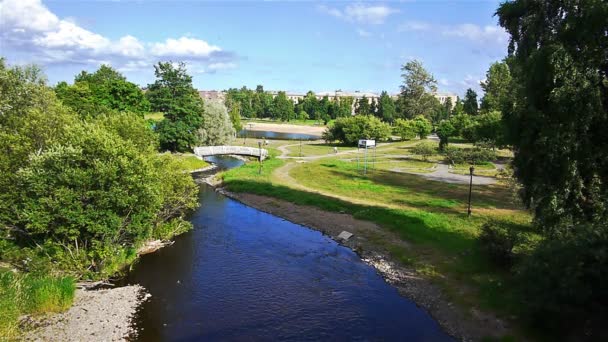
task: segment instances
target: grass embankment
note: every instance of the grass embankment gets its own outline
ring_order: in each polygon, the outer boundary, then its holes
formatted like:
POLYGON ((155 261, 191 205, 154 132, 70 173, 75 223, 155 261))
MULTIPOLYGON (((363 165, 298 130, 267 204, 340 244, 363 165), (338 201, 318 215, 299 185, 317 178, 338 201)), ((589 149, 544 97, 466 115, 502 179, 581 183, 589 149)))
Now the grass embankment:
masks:
POLYGON ((26 275, 16 274, 10 271, 0 269, 0 341, 5 341, 17 339, 20 333, 19 326, 19 317, 28 314, 36 315, 51 312, 59 312, 68 309, 72 304, 74 298, 75 288, 74 278, 68 277, 61 277, 26 275))
POLYGON ((274 197, 302 205, 311 205, 327 211, 350 213, 356 218, 372 221, 396 233, 403 239, 411 243, 411 247, 407 248, 390 241, 374 241, 386 248, 394 259, 413 267, 420 273, 437 282, 453 302, 468 308, 480 307, 502 313, 506 316, 519 313, 521 303, 507 272, 493 265, 482 252, 476 240, 482 224, 490 220, 496 220, 516 226, 533 240, 538 237, 529 232, 530 215, 523 211, 510 190, 504 185, 475 186, 473 190, 473 217, 467 217, 466 212, 468 185, 454 184, 430 181, 417 176, 378 169, 370 171, 366 177, 356 170, 356 163, 332 158, 326 158, 308 163, 303 163, 293 168, 289 174, 301 185, 312 190, 296 189, 285 181, 272 176, 272 171, 283 165, 285 161, 273 159, 265 162, 262 174, 258 175, 257 165, 251 164, 224 173, 223 178, 227 189, 236 192, 245 192, 274 197))
POLYGON ((173 156, 179 160, 180 160, 183 167, 185 171, 193 171, 201 169, 210 166, 210 163, 200 159, 192 154, 174 154, 173 156))

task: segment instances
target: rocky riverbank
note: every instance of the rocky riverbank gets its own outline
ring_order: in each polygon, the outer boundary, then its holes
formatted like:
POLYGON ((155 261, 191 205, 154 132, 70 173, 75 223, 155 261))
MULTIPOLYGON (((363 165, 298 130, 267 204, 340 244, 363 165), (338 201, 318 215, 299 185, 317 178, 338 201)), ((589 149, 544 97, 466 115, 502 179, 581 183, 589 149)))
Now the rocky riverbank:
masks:
POLYGON ((68 311, 37 319, 24 319, 24 325, 28 325, 30 329, 23 340, 30 341, 123 341, 134 334, 131 324, 131 320, 141 302, 150 297, 141 286, 134 285, 110 289, 94 290, 77 289, 74 304, 68 311))

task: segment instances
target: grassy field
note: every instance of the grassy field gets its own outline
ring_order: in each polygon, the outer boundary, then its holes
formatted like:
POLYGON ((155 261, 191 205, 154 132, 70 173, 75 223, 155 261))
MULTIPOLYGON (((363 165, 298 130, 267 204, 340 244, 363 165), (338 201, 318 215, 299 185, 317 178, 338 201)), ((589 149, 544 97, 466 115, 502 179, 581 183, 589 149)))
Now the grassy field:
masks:
POLYGON ((184 166, 184 170, 188 171, 192 171, 204 168, 211 165, 209 163, 205 161, 200 159, 194 155, 192 154, 174 154, 173 156, 181 161, 183 166, 184 166))
MULTIPOLYGON (((295 165, 289 172, 290 181, 272 172, 284 165, 286 161, 275 159, 268 160, 261 175, 257 175, 257 165, 246 165, 223 174, 224 183, 231 191, 252 193, 280 198, 297 204, 316 206, 324 210, 349 213, 358 218, 372 221, 396 233, 403 239, 411 243, 413 247, 405 249, 390 241, 380 241, 395 259, 414 267, 422 274, 438 283, 453 302, 466 307, 479 307, 497 312, 507 317, 518 314, 522 307, 507 272, 493 265, 481 251, 476 239, 483 223, 493 220, 514 226, 527 236, 527 245, 540 238, 530 231, 531 215, 522 208, 513 191, 504 183, 473 187, 473 216, 467 217, 466 213, 468 185, 454 184, 430 181, 415 175, 390 171, 390 167, 401 164, 423 170, 434 165, 434 161, 422 161, 418 155, 400 161, 397 156, 409 153, 409 148, 418 141, 386 145, 378 149, 383 158, 377 165, 376 169, 363 176, 350 155, 333 156, 295 165)), ((324 152, 328 147, 322 144, 309 147, 308 153, 324 152)), ((490 171, 494 166, 489 164, 477 170, 490 171)), ((530 246, 519 246, 522 252, 529 250, 530 246)), ((434 156, 429 160, 441 160, 442 156, 434 156)))
POLYGON ((0 269, 0 341, 8 341, 18 339, 20 333, 18 325, 19 317, 26 314, 37 315, 52 312, 58 312, 66 310, 70 307, 73 301, 75 290, 74 280, 68 277, 56 278, 48 276, 37 276, 16 274, 7 270, 0 269))

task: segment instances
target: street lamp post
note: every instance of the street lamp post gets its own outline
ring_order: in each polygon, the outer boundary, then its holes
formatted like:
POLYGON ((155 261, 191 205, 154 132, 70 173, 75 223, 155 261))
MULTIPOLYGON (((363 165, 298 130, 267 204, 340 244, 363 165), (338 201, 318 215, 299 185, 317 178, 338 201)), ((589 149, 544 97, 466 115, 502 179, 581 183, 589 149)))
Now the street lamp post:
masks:
POLYGON ((474 166, 470 166, 470 170, 469 168, 470 174, 470 183, 468 201, 468 215, 470 218, 471 214, 471 205, 472 187, 472 183, 474 170, 474 166))

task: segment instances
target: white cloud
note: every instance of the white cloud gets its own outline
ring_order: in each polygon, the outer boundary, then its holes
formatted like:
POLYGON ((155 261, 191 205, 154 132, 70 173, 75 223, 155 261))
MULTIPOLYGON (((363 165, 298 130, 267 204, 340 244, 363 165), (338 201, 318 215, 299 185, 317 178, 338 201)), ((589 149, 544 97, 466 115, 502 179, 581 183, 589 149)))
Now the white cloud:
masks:
POLYGON ((80 26, 72 19, 60 19, 38 0, 0 0, 0 45, 7 49, 26 54, 35 62, 49 64, 73 63, 97 65, 101 63, 111 64, 120 70, 131 71, 149 67, 160 58, 174 58, 195 64, 195 67, 220 63, 228 64, 235 56, 203 40, 191 37, 168 38, 163 42, 142 42, 130 35, 125 35, 117 40, 113 40, 80 26))
POLYGON ((442 78, 438 80, 439 85, 445 86, 449 86, 450 84, 450 83, 447 79, 443 78, 442 78))
POLYGON ((235 63, 230 62, 226 63, 221 62, 217 63, 212 63, 208 65, 208 69, 212 71, 222 70, 233 69, 237 67, 237 64, 235 63))
POLYGON ((441 33, 447 36, 453 36, 479 42, 498 42, 503 43, 508 41, 508 34, 502 27, 487 25, 482 27, 474 24, 462 24, 456 26, 445 28, 441 33))
POLYGON ((389 15, 399 12, 397 10, 384 5, 366 5, 357 3, 359 4, 352 4, 348 5, 343 9, 332 8, 322 5, 316 6, 319 10, 327 14, 350 22, 354 22, 364 24, 382 24, 389 15))
POLYGON ((427 22, 415 21, 408 21, 398 26, 397 30, 400 32, 414 31, 433 32, 445 36, 465 39, 479 43, 490 43, 494 42, 502 44, 508 41, 508 35, 504 29, 498 26, 487 25, 483 26, 467 23, 453 26, 435 25, 427 22))
POLYGON ((168 38, 164 43, 156 43, 152 45, 151 52, 156 56, 165 56, 188 57, 209 57, 212 53, 222 51, 219 47, 209 44, 205 41, 193 38, 183 37, 177 39, 168 38))
POLYGON ((370 32, 359 28, 357 31, 358 35, 365 38, 373 36, 372 35, 372 33, 370 32))

